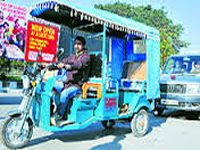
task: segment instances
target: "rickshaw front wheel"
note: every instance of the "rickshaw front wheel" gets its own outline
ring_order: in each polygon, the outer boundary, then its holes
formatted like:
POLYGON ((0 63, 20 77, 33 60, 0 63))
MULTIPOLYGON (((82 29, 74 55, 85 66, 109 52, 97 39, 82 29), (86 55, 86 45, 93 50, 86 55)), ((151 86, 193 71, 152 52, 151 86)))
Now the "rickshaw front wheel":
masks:
POLYGON ((102 124, 104 128, 109 129, 113 128, 115 124, 115 121, 113 120, 105 120, 107 121, 102 121, 102 124))
POLYGON ((1 134, 1 140, 3 144, 7 147, 11 149, 17 149, 22 148, 27 145, 27 144, 30 140, 32 136, 33 132, 33 125, 31 121, 30 120, 26 120, 22 128, 21 133, 19 133, 19 127, 22 122, 22 117, 20 116, 15 116, 7 119, 4 123, 2 127, 1 134))
POLYGON ((147 133, 149 126, 149 119, 147 111, 145 109, 141 109, 138 113, 134 114, 134 115, 131 122, 131 127, 132 133, 135 134, 133 135, 137 137, 141 137, 143 136, 147 133))

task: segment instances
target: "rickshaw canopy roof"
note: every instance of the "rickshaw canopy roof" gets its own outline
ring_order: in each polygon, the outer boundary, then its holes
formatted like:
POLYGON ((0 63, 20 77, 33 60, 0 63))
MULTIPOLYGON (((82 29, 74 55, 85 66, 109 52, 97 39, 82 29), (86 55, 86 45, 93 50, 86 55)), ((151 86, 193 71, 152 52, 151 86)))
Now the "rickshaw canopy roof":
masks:
POLYGON ((159 33, 157 29, 150 27, 138 22, 128 18, 122 17, 104 10, 96 9, 97 8, 84 7, 73 4, 68 1, 60 0, 58 1, 45 1, 36 5, 36 7, 31 10, 30 14, 35 17, 37 18, 41 18, 45 20, 53 22, 61 25, 65 25, 73 29, 74 28, 78 28, 82 30, 87 32, 94 33, 101 32, 103 27, 103 25, 106 21, 107 27, 109 30, 109 35, 114 36, 121 37, 125 35, 132 34, 140 37, 144 37, 150 33, 155 35, 159 35, 159 33))
MULTIPOLYGON (((106 35, 111 37, 112 41, 115 41, 114 37, 117 37, 117 42, 113 43, 113 47, 112 49, 121 59, 122 64, 124 60, 122 56, 124 53, 124 49, 128 49, 131 53, 134 53, 133 46, 129 46, 129 48, 125 47, 124 43, 124 39, 130 39, 141 38, 146 39, 146 46, 147 78, 147 99, 154 99, 160 97, 159 81, 160 71, 160 49, 159 30, 148 26, 128 18, 122 17, 104 10, 93 8, 87 8, 70 3, 69 1, 60 0, 58 1, 48 1, 37 4, 35 8, 30 11, 30 15, 37 18, 44 19, 44 20, 67 26, 72 29, 75 29, 93 34, 98 33, 102 33, 104 25, 104 23, 107 27, 108 31, 106 35)), ((120 59, 114 59, 114 63, 120 59)), ((117 68, 121 68, 118 65, 117 68)), ((127 50, 127 54, 129 54, 127 50)))

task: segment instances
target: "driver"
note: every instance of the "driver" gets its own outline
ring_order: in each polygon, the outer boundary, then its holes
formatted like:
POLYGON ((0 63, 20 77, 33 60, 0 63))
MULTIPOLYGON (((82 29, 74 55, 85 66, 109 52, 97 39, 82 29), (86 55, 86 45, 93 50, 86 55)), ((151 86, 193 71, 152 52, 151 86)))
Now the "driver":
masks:
POLYGON ((200 61, 196 62, 195 62, 193 67, 191 71, 193 73, 200 73, 200 61))
POLYGON ((65 68, 67 71, 67 81, 65 82, 64 89, 61 93, 60 98, 60 103, 57 108, 56 112, 52 115, 51 119, 51 123, 54 125, 60 125, 65 123, 67 124, 66 118, 65 118, 64 113, 67 111, 65 110, 68 104, 69 99, 75 96, 76 94, 81 93, 81 88, 84 82, 86 82, 88 78, 89 74, 90 55, 85 47, 86 43, 85 39, 81 36, 77 36, 74 41, 74 53, 72 54, 67 58, 60 61, 57 66, 60 69, 65 68), (62 119, 66 119, 64 120, 66 121, 62 120, 62 119))

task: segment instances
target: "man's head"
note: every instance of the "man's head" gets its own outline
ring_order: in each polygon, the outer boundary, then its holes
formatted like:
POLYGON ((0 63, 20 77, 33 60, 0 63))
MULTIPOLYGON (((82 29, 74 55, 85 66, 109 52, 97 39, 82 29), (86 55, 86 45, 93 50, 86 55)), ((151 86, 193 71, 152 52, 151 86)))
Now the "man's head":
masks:
POLYGON ((19 19, 16 19, 15 22, 15 27, 18 27, 19 25, 19 19))
POLYGON ((5 29, 6 30, 8 31, 9 29, 9 24, 6 22, 5 21, 3 25, 5 29))
POLYGON ((200 68, 200 61, 196 62, 195 62, 194 66, 195 64, 195 68, 200 68))
POLYGON ((84 38, 85 37, 79 36, 77 36, 74 41, 74 46, 75 52, 79 52, 83 50, 85 47, 86 42, 84 38))
POLYGON ((3 20, 4 18, 3 12, 0 10, 0 20, 3 20))

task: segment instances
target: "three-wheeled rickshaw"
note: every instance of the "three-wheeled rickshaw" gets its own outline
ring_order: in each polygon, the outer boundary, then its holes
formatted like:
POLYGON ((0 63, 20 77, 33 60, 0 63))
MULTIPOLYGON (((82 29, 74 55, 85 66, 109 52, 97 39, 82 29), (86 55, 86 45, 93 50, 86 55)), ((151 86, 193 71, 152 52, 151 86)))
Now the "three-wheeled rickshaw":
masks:
POLYGON ((23 147, 28 143, 32 136, 34 126, 35 126, 51 132, 77 130, 85 128, 97 121, 101 121, 103 126, 107 129, 112 128, 117 121, 122 122, 130 122, 133 134, 138 137, 145 135, 148 131, 149 122, 148 113, 154 109, 154 105, 155 99, 159 98, 160 94, 159 86, 160 64, 160 54, 159 31, 153 28, 137 22, 133 20, 116 15, 109 12, 93 8, 84 8, 62 1, 55 2, 51 1, 36 5, 36 7, 30 11, 31 18, 39 18, 40 21, 46 21, 53 22, 59 25, 66 26, 71 31, 70 38, 70 50, 66 50, 71 54, 73 50, 72 41, 76 33, 90 35, 90 39, 97 37, 103 45, 96 51, 92 51, 88 48, 92 58, 91 65, 97 67, 94 69, 100 68, 100 72, 96 72, 95 76, 91 76, 88 80, 82 87, 82 93, 74 96, 71 103, 70 112, 66 114, 68 119, 72 123, 61 126, 55 126, 50 123, 51 105, 51 99, 53 95, 52 91, 55 81, 55 76, 50 78, 44 83, 42 79, 45 71, 49 69, 47 64, 42 74, 37 69, 39 64, 35 63, 33 70, 24 78, 25 84, 24 97, 23 102, 25 102, 24 109, 10 112, 9 117, 4 124, 2 130, 2 137, 4 145, 10 148, 19 148, 23 147), (99 59, 102 64, 93 63, 99 59))

